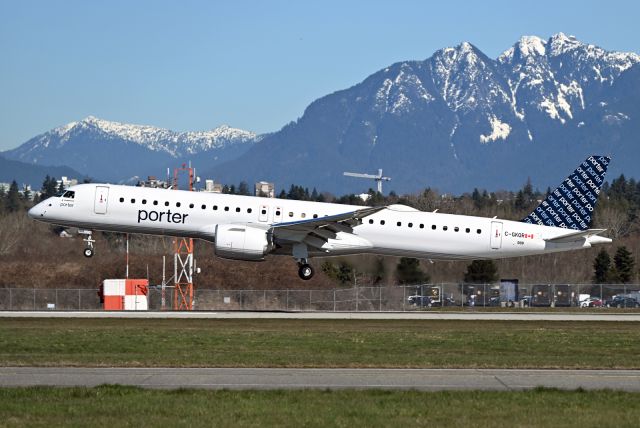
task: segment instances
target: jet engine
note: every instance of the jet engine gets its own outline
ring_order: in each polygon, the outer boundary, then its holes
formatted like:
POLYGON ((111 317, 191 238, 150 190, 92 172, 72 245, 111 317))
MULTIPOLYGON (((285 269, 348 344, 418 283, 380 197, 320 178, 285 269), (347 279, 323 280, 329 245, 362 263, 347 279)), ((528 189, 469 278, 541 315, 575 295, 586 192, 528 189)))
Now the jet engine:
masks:
POLYGON ((222 224, 216 226, 215 241, 215 253, 218 257, 237 260, 254 261, 260 261, 264 260, 265 255, 272 251, 274 247, 271 233, 266 230, 244 225, 222 224))

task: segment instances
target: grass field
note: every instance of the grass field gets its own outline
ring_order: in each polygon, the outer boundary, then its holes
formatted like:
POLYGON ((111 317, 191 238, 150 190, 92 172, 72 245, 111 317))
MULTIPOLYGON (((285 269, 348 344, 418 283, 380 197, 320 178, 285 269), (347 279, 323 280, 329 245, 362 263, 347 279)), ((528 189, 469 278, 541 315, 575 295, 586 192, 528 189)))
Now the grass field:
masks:
POLYGON ((523 392, 439 392, 355 390, 333 391, 304 390, 298 391, 254 391, 148 390, 118 386, 103 386, 95 388, 53 388, 49 387, 0 389, 0 427, 25 426, 211 426, 224 427, 228 426, 353 427, 412 426, 490 427, 537 426, 590 427, 636 427, 640 418, 640 408, 637 404, 640 394, 608 391, 564 391, 541 389, 523 392))
POLYGON ((640 330, 635 323, 586 322, 425 321, 303 320, 132 320, 110 319, 0 319, 0 366, 95 366, 146 367, 366 367, 413 368, 575 368, 590 369, 619 368, 640 369, 640 330))

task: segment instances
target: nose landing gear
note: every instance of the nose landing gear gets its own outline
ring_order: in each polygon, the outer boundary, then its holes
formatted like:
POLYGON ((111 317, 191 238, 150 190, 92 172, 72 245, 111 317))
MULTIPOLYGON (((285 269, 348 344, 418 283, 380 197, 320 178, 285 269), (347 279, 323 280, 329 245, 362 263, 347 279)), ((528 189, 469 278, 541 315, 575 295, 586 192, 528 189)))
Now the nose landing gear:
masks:
POLYGON ((92 231, 86 230, 79 230, 78 233, 85 236, 86 237, 82 239, 86 243, 86 247, 83 251, 84 256, 88 258, 92 257, 94 253, 94 244, 96 241, 92 239, 92 231))

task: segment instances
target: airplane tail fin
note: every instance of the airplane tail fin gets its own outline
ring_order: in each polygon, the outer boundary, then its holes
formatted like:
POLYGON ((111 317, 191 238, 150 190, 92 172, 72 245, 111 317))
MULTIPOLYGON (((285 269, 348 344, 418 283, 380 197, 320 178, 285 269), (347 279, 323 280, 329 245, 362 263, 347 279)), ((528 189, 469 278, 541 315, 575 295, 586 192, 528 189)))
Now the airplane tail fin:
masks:
POLYGON ((550 193, 544 201, 530 214, 520 221, 528 223, 581 230, 587 230, 591 223, 597 200, 611 157, 593 155, 580 164, 575 171, 566 178, 563 183, 550 193))

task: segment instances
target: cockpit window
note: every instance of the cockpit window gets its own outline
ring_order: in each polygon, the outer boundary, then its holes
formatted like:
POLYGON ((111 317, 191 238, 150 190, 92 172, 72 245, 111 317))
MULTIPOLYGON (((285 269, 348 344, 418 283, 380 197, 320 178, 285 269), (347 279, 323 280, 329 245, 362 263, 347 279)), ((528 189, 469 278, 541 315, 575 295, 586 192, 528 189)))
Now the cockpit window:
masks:
POLYGON ((75 195, 75 192, 73 191, 65 191, 62 197, 68 199, 74 199, 75 195))
POLYGON ((63 190, 58 192, 53 196, 58 197, 62 197, 67 191, 65 190, 63 190))

